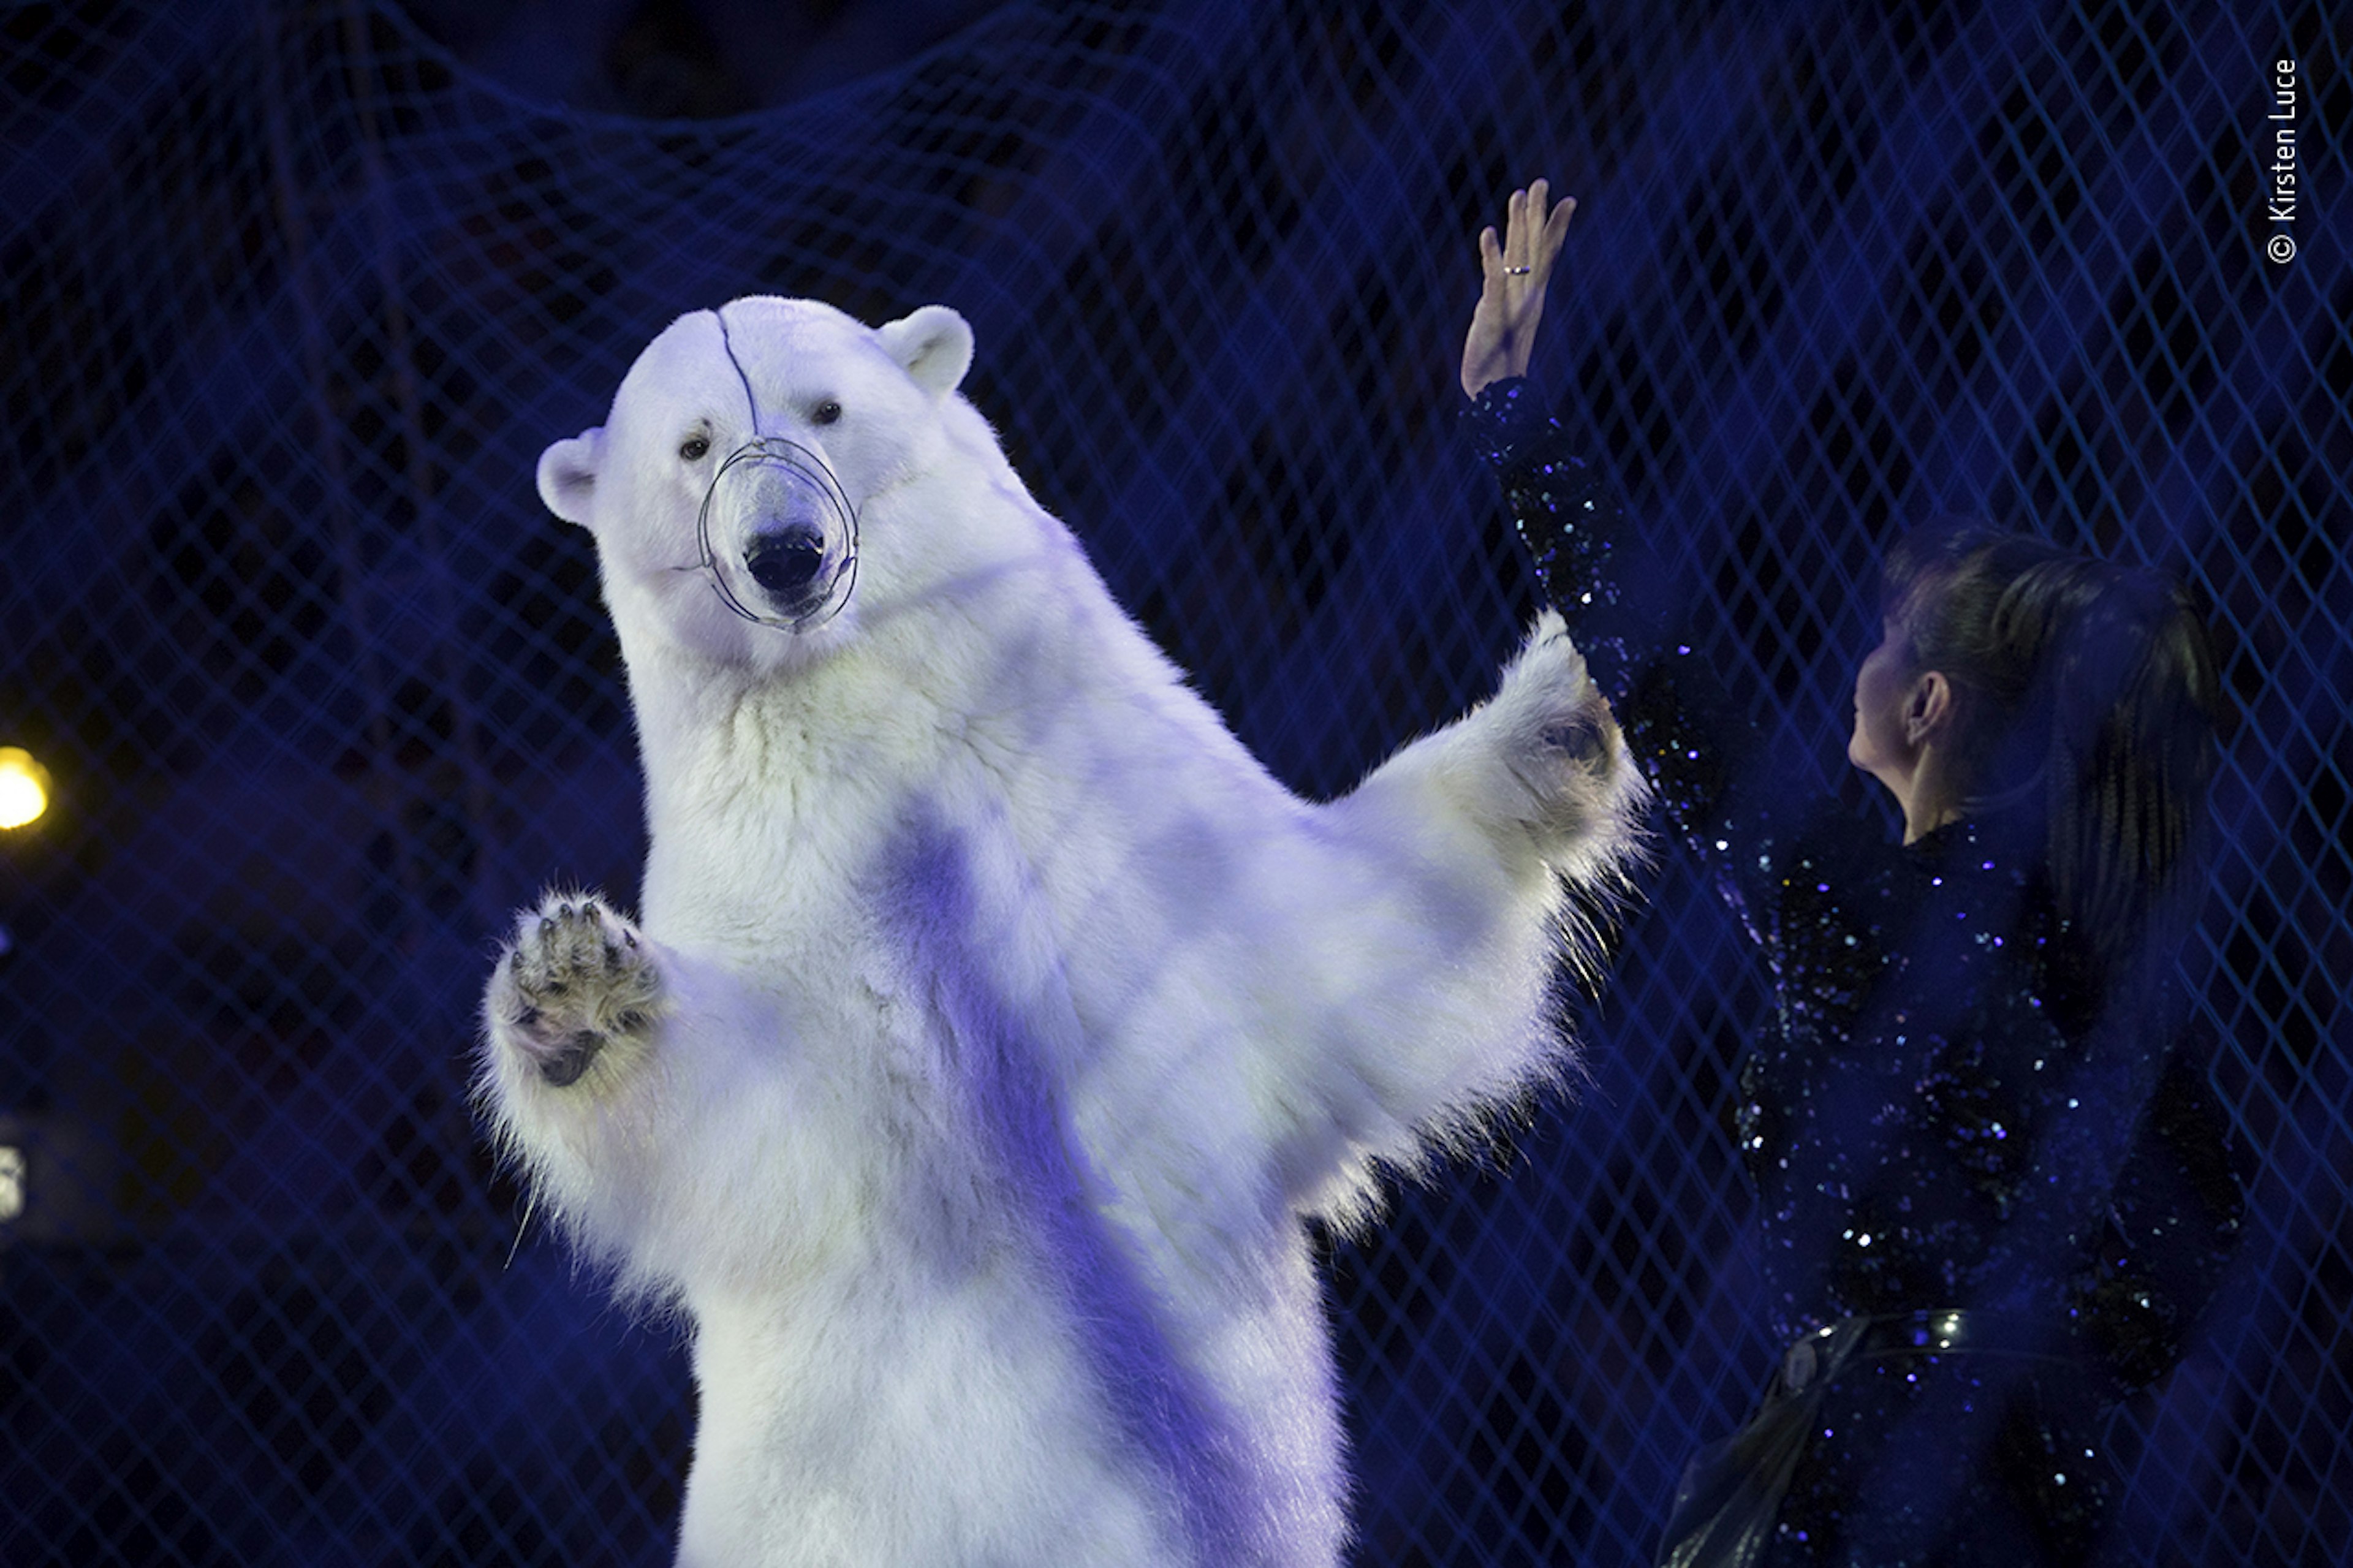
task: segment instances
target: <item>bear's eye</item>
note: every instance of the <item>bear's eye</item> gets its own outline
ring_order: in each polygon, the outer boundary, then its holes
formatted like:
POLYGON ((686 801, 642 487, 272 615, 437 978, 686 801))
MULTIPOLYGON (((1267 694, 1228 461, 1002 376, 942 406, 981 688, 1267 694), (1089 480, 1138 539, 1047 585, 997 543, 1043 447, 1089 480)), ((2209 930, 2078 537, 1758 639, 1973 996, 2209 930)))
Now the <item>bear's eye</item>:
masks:
POLYGON ((705 436, 698 434, 687 438, 679 448, 680 457, 688 461, 696 461, 707 455, 711 445, 709 438, 705 436))
POLYGON ((837 422, 842 417, 843 410, 838 402, 829 399, 819 403, 812 412, 811 418, 813 423, 821 426, 828 426, 837 422))

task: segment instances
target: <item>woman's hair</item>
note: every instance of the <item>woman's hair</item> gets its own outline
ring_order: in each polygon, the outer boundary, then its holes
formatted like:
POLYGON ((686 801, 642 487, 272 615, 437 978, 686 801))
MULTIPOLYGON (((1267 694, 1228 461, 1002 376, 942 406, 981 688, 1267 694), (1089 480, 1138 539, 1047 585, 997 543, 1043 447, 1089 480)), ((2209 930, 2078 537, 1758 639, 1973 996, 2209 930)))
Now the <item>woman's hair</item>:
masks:
POLYGON ((2216 766, 2222 696, 2203 625, 2180 586, 2163 574, 2070 552, 2046 542, 1966 521, 1941 520, 1906 534, 1882 564, 1883 608, 1905 634, 1914 669, 1940 671, 1956 689, 1956 749, 1965 766, 1967 816, 2040 825, 2057 910, 2074 922, 2115 981, 2143 959, 2168 956, 2203 879, 2208 789, 2216 766))

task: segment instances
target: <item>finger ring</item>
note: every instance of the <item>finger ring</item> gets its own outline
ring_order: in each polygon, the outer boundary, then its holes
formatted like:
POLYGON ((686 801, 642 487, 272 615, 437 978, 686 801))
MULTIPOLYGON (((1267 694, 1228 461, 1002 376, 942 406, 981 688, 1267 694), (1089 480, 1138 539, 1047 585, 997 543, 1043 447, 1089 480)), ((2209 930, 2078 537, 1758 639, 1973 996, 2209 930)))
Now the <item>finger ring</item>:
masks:
POLYGON ((1525 266, 1518 266, 1516 267, 1508 267, 1504 269, 1507 275, 1525 275, 1530 274, 1532 270, 1531 267, 1525 266))

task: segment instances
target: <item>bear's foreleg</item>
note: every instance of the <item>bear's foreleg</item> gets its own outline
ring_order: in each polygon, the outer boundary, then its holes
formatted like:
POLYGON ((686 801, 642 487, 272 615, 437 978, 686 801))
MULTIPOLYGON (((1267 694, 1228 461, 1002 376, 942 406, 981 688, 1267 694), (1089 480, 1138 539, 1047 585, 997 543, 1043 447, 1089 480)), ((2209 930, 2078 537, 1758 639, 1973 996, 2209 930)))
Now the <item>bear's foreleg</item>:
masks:
POLYGON ((1300 1039, 1303 1050, 1267 1052, 1271 1102, 1320 1109, 1277 1135, 1298 1151, 1287 1186, 1319 1194, 1308 1206, 1344 1217, 1364 1191, 1356 1173, 1324 1188, 1331 1172, 1358 1173, 1366 1155, 1411 1168, 1432 1135, 1442 1144, 1479 1123, 1482 1110, 1556 1075, 1567 1048, 1555 1026, 1551 973, 1560 961, 1591 962, 1596 942, 1578 905, 1611 902, 1636 852, 1643 785, 1609 708, 1556 614, 1544 615, 1487 703, 1405 748, 1326 811, 1334 853, 1321 876, 1296 869, 1283 880, 1289 914, 1265 929, 1312 933, 1314 940, 1281 948, 1265 941, 1266 994, 1286 1022, 1263 1033, 1268 1040, 1300 1039))
POLYGON ((596 1252, 628 1252, 645 1226, 675 1110, 675 994, 681 982, 643 933, 596 898, 551 891, 536 908, 523 910, 493 973, 484 1000, 484 1040, 476 1083, 478 1100, 505 1153, 524 1168, 535 1194, 596 1252))

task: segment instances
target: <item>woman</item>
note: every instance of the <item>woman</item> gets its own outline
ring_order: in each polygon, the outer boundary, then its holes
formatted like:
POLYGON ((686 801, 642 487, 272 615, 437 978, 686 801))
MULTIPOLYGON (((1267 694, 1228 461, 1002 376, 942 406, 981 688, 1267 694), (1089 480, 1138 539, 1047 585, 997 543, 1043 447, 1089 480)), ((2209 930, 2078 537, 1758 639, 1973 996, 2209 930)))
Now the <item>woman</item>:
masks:
POLYGON ((1778 1006, 1742 1065, 1736 1140, 1757 1194, 1772 1335, 1787 1349, 1751 1420, 1692 1462, 1661 1550, 1663 1563, 2079 1563, 2104 1533, 2116 1485, 2099 1437, 2114 1403, 2168 1370, 2233 1245, 2241 1203, 2203 1079, 2175 1043, 2161 982, 2202 877, 2199 854, 2221 694, 2202 632, 2182 593, 2165 579, 1972 524, 1936 524, 1899 541, 1883 566, 1883 634, 1857 673, 1849 760, 1892 793, 1905 825, 1899 847, 1833 810, 1787 818, 1791 788, 1679 630, 1672 577, 1538 406, 1525 374, 1546 286, 1573 209, 1537 183, 1511 197, 1504 236, 1481 235, 1485 287, 1466 339, 1462 377, 1474 432, 1496 468, 1547 597, 1567 616, 1679 835, 1701 852, 1771 969, 1778 1006))

